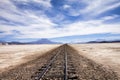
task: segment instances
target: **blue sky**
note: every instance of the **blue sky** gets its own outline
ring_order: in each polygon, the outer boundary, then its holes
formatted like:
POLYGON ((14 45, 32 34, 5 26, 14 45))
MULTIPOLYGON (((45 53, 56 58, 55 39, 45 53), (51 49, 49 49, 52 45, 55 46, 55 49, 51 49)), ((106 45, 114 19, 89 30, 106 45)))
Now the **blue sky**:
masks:
POLYGON ((71 0, 1 0, 0 3, 0 40, 11 41, 28 41, 37 40, 43 38, 47 38, 54 41, 65 42, 83 42, 93 40, 104 40, 102 39, 108 40, 112 40, 119 39, 120 41, 120 0, 71 0))

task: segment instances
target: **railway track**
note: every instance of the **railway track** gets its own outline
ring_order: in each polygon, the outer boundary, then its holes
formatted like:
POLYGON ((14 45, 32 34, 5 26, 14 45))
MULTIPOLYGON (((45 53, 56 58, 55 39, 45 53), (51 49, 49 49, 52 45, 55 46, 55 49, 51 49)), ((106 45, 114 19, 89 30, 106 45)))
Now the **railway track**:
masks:
POLYGON ((117 74, 117 73, 112 70, 113 69, 106 68, 102 65, 95 62, 81 55, 73 48, 69 45, 61 45, 61 46, 39 57, 34 60, 31 61, 24 64, 22 64, 16 67, 15 68, 5 72, 1 74, 0 75, 0 80, 120 80, 120 79, 117 74))
POLYGON ((35 72, 35 74, 31 76, 32 80, 79 80, 78 77, 77 72, 76 74, 76 70, 74 66, 74 62, 72 61, 70 53, 67 52, 67 44, 66 44, 62 46, 61 46, 60 50, 53 56, 51 58, 48 63, 47 63, 44 65, 39 69, 37 70, 39 71, 35 72))

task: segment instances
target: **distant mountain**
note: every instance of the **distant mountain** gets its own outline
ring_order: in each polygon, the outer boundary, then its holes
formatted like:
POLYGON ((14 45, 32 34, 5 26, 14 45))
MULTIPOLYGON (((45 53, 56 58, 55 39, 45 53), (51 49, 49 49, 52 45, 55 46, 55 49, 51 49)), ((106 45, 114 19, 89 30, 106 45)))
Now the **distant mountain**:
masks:
POLYGON ((12 41, 12 42, 0 41, 0 44, 4 45, 8 44, 6 45, 10 44, 9 45, 15 44, 19 45, 17 44, 28 44, 26 43, 18 42, 12 41))
POLYGON ((30 44, 56 44, 61 42, 54 42, 44 38, 36 41, 30 42, 28 43, 30 44))
POLYGON ((6 42, 9 44, 26 44, 28 43, 17 42, 18 41, 13 41, 11 42, 6 42))
POLYGON ((35 41, 29 42, 24 42, 12 41, 11 42, 1 41, 0 42, 1 43, 4 45, 5 44, 11 44, 9 45, 15 44, 19 45, 20 44, 59 44, 61 42, 54 42, 47 39, 43 39, 45 38, 35 41))
POLYGON ((113 40, 109 41, 105 40, 104 41, 100 40, 102 41, 90 41, 86 43, 119 43, 120 41, 120 40, 113 40))

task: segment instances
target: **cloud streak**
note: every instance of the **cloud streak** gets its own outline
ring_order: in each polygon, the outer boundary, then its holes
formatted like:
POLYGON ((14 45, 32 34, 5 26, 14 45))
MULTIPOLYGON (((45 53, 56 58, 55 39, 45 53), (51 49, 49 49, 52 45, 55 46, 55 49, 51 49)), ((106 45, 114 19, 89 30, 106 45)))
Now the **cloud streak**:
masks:
POLYGON ((103 17, 103 16, 98 19, 94 18, 96 16, 101 16, 99 15, 110 10, 112 10, 120 6, 120 4, 119 0, 108 0, 103 3, 103 0, 93 0, 92 2, 89 0, 80 0, 84 7, 78 5, 80 4, 80 3, 75 0, 68 1, 58 8, 58 10, 53 6, 55 4, 51 4, 51 0, 31 0, 38 8, 34 10, 33 7, 29 7, 29 9, 27 9, 28 6, 26 5, 30 4, 30 1, 28 0, 14 1, 16 0, 6 0, 4 1, 0 1, 1 5, 0 3, 0 33, 1 31, 0 36, 1 38, 7 36, 12 35, 12 37, 17 39, 34 38, 52 38, 68 36, 79 35, 99 34, 103 33, 120 34, 120 23, 109 24, 105 23, 106 21, 113 20, 120 17, 119 15, 115 14, 110 15, 106 16, 103 17), (21 7, 17 5, 20 4, 25 4, 24 9, 21 9, 21 7), (83 19, 82 21, 81 17, 85 18, 91 16, 91 18, 86 20, 87 19, 83 19), (51 12, 55 12, 56 10, 56 14, 51 12), (59 10, 61 10, 61 12, 57 11, 59 10), (54 15, 55 15, 55 17, 51 17, 54 15), (74 18, 78 18, 77 20, 74 18), (77 4, 77 6, 74 5, 77 4), (66 11, 67 9, 67 13, 66 11))
POLYGON ((104 33, 120 34, 120 30, 119 32, 120 29, 119 24, 104 24, 104 21, 108 20, 109 19, 113 19, 117 16, 113 16, 112 18, 108 18, 107 20, 107 16, 106 18, 103 18, 99 20, 83 21, 76 22, 71 24, 68 24, 61 28, 55 28, 52 26, 56 24, 51 24, 50 22, 49 26, 46 25, 47 23, 45 25, 43 24, 44 25, 40 24, 33 24, 30 26, 20 26, 16 27, 10 26, 8 26, 12 28, 8 29, 7 30, 8 25, 7 27, 4 26, 0 29, 3 31, 9 32, 6 34, 12 34, 12 31, 15 30, 20 32, 21 34, 16 35, 15 37, 18 38, 50 38, 61 37, 65 36, 78 35, 96 34, 101 33, 99 34, 104 33), (41 25, 45 27, 40 27, 38 26, 42 26, 41 25))
MULTIPOLYGON (((70 0, 72 1, 68 1, 68 4, 70 4, 66 6, 71 6, 69 8, 69 12, 72 16, 76 16, 81 15, 81 14, 86 16, 87 17, 91 16, 89 17, 93 16, 91 17, 95 16, 99 16, 98 15, 106 12, 110 10, 112 10, 118 7, 120 7, 120 1, 118 0, 105 0, 107 1, 101 0, 91 0, 93 1, 89 0, 80 0, 82 1, 74 0, 70 0), (77 5, 74 7, 75 4, 80 4, 78 5, 77 5), (81 5, 84 4, 84 6, 78 6, 81 5)), ((66 5, 66 4, 62 7, 64 8, 66 5)))

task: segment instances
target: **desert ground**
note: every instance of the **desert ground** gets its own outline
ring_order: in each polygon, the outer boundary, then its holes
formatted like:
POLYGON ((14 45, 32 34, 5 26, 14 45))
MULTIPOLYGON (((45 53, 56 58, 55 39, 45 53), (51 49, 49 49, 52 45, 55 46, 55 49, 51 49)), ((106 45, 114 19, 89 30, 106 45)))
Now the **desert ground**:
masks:
MULTIPOLYGON (((59 52, 59 48, 60 44, 56 44, 52 45, 14 45, 0 46, 0 72, 2 72, 2 74, 0 75, 3 79, 4 80, 12 80, 16 79, 23 80, 30 80, 30 76, 37 70, 49 61, 53 55, 59 52), (17 75, 17 76, 15 79, 14 77, 17 75), (55 49, 56 47, 57 49, 57 50, 55 49), (54 51, 55 50, 57 51, 54 51)), ((114 72, 120 77, 120 43, 103 43, 99 44, 95 43, 97 44, 69 44, 75 51, 71 49, 68 49, 68 54, 69 52, 72 56, 73 54, 73 60, 75 65, 78 72, 78 74, 82 75, 81 78, 85 80, 91 79, 92 74, 90 72, 95 73, 95 77, 100 77, 98 76, 101 72, 103 74, 101 77, 103 78, 105 73, 105 76, 111 77, 110 80, 114 80, 112 76, 116 77, 112 74, 112 70, 114 72), (84 71, 85 73, 85 74, 83 73, 84 71), (86 75, 87 74, 89 75, 86 75), (84 79, 85 78, 87 79, 84 79)), ((102 79, 97 79, 100 80, 104 80, 102 79)), ((117 78, 116 80, 118 80, 117 78)))
POLYGON ((97 44, 99 43, 95 44, 72 44, 71 46, 75 48, 79 53, 79 54, 84 56, 87 57, 87 58, 92 60, 96 62, 97 63, 102 64, 104 67, 109 68, 113 70, 117 73, 118 73, 119 77, 120 75, 120 43, 105 43, 97 44))
POLYGON ((44 45, 45 44, 41 45, 4 45, 2 46, 1 44, 0 49, 0 72, 2 72, 9 69, 14 68, 14 67, 23 63, 27 63, 25 62, 35 59, 36 57, 41 55, 54 48, 58 47, 60 45, 46 45, 48 44, 44 45))

